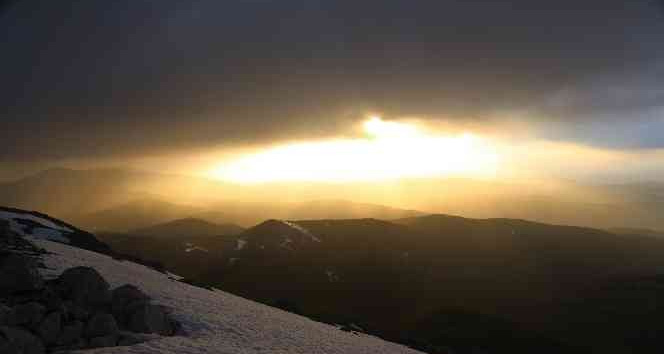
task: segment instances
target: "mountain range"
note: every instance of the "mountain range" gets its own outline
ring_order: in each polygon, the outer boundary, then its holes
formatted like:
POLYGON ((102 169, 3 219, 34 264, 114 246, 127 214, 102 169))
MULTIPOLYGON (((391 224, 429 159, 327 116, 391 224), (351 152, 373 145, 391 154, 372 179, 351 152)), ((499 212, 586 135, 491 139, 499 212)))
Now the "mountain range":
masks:
MULTIPOLYGON (((478 346, 492 353, 539 353, 583 352, 600 347, 607 353, 623 353, 626 338, 619 335, 652 327, 659 312, 653 311, 629 331, 620 331, 622 318, 643 312, 643 303, 623 300, 634 296, 659 297, 659 288, 651 285, 664 268, 664 239, 650 236, 621 235, 597 229, 552 225, 513 219, 470 219, 446 215, 430 215, 387 221, 374 219, 268 220, 234 235, 170 237, 111 234, 98 234, 116 250, 141 258, 162 262, 165 268, 185 277, 190 283, 214 287, 326 322, 356 326, 370 333, 431 352, 450 345, 463 354, 478 346), (580 337, 583 327, 575 324, 589 321, 598 328, 580 337), (618 315, 598 305, 608 303, 620 307, 625 314, 618 315), (629 284, 637 284, 645 294, 631 294, 629 284), (599 333, 610 333, 615 335, 598 345, 599 333), (597 292, 598 287, 613 290, 597 292)), ((643 347, 644 354, 659 347, 647 342, 643 347)))
POLYGON ((76 170, 59 168, 48 170, 13 181, 0 183, 0 204, 47 213, 90 230, 122 232, 188 217, 203 219, 218 224, 230 223, 248 227, 270 218, 291 220, 371 218, 391 220, 435 213, 453 214, 477 218, 517 218, 556 224, 578 225, 601 228, 631 228, 664 230, 664 221, 656 211, 664 207, 664 185, 660 183, 606 184, 581 184, 573 182, 514 181, 508 182, 463 179, 405 180, 385 185, 373 183, 356 183, 351 186, 319 183, 307 183, 296 185, 267 184, 263 185, 237 185, 199 177, 164 174, 121 169, 76 170))

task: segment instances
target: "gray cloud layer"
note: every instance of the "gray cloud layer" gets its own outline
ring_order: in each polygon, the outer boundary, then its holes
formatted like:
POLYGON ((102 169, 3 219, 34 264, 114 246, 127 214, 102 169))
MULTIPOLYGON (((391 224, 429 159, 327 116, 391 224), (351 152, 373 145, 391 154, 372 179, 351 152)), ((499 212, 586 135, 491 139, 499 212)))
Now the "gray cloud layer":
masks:
POLYGON ((0 17, 0 42, 5 49, 0 70, 0 118, 6 123, 0 137, 7 147, 0 152, 0 160, 122 155, 225 143, 232 144, 333 133, 368 110, 376 109, 389 115, 480 116, 511 110, 529 111, 533 124, 551 125, 550 137, 613 147, 664 147, 662 113, 664 68, 656 64, 664 59, 664 19, 656 1, 588 0, 537 1, 533 0, 491 1, 470 0, 426 1, 210 1, 154 1, 62 2, 25 0, 15 2, 0 17))

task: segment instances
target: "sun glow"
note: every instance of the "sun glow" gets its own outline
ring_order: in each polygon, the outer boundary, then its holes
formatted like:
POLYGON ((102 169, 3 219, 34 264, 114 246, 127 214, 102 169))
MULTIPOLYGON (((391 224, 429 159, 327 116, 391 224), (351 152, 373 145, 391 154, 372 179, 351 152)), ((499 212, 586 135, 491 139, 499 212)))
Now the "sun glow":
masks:
POLYGON ((498 162, 498 155, 487 141, 471 134, 465 134, 450 136, 432 134, 412 124, 385 121, 376 116, 366 121, 363 126, 366 137, 353 139, 339 139, 294 143, 277 146, 250 154, 242 155, 221 164, 209 172, 210 177, 242 183, 251 183, 299 181, 346 182, 461 175, 466 176, 482 176, 489 177, 495 174, 498 162))

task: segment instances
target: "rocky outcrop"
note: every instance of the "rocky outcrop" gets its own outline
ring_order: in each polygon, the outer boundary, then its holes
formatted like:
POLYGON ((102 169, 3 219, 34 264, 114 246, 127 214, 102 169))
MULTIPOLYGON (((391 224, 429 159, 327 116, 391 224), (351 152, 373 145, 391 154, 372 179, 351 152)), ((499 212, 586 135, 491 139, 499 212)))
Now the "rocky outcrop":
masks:
POLYGON ((67 269, 58 278, 46 281, 40 276, 35 252, 20 253, 2 245, 6 245, 9 231, 0 224, 0 354, 38 354, 71 350, 136 344, 165 335, 174 335, 178 326, 165 308, 151 303, 149 297, 134 285, 125 285, 111 290, 109 284, 94 268, 78 267, 67 269))
POLYGON ((39 303, 35 302, 29 302, 29 303, 18 305, 13 308, 9 315, 8 324, 13 326, 22 325, 27 327, 32 328, 36 327, 42 321, 45 311, 45 306, 39 303))
POLYGON ((169 336, 174 334, 176 330, 176 324, 170 317, 162 306, 146 303, 142 303, 133 308, 131 317, 128 323, 128 327, 131 331, 143 333, 157 333, 157 334, 169 336))
POLYGON ((3 274, 0 278, 0 296, 6 296, 22 292, 33 291, 41 289, 43 285, 43 280, 37 268, 36 260, 14 253, 5 252, 0 255, 0 274, 3 274))
POLYGON ((105 306, 110 302, 111 296, 109 284, 99 275, 97 271, 89 267, 74 267, 66 270, 58 279, 61 290, 64 296, 71 300, 76 304, 86 307, 92 307, 105 306))
POLYGON ((41 354, 45 352, 45 347, 40 339, 29 331, 23 328, 17 327, 0 327, 0 335, 1 333, 0 342, 0 352, 10 354, 16 353, 17 354, 41 354))
POLYGON ((104 313, 97 313, 89 319, 86 326, 85 333, 86 337, 92 338, 94 337, 111 336, 109 335, 115 336, 119 330, 119 329, 114 317, 110 314, 104 313))

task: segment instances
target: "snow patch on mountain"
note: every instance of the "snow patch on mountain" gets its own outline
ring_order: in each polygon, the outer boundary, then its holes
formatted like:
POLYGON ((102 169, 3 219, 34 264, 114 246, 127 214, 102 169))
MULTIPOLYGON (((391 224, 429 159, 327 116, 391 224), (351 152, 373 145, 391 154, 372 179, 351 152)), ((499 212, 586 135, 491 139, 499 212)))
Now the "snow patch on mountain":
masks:
POLYGON ((308 236, 312 241, 320 243, 322 241, 312 233, 309 230, 294 222, 290 221, 281 220, 281 222, 290 227, 298 231, 302 234, 308 236))
POLYGON ((206 249, 195 245, 191 243, 185 243, 186 249, 185 247, 185 252, 190 253, 188 252, 197 251, 208 252, 210 251, 206 249))
POLYGON ((328 278, 328 281, 331 282, 338 282, 340 279, 338 275, 333 271, 329 269, 328 268, 325 272, 328 278))
POLYGON ((242 250, 243 249, 247 246, 248 242, 248 241, 242 239, 238 239, 237 242, 235 250, 238 251, 242 250))
POLYGON ((66 232, 75 232, 70 228, 65 226, 59 225, 45 218, 41 217, 28 213, 24 213, 5 211, 0 211, 0 219, 9 220, 14 220, 18 219, 29 220, 39 224, 47 228, 58 230, 66 232))
POLYGON ((74 231, 66 226, 60 226, 49 220, 29 213, 23 213, 4 211, 0 211, 0 220, 6 220, 9 224, 10 229, 17 234, 24 237, 32 237, 36 239, 43 239, 66 243, 70 243, 70 240, 65 235, 74 231), (21 220, 26 220, 42 226, 40 227, 32 227, 21 222, 21 220))

